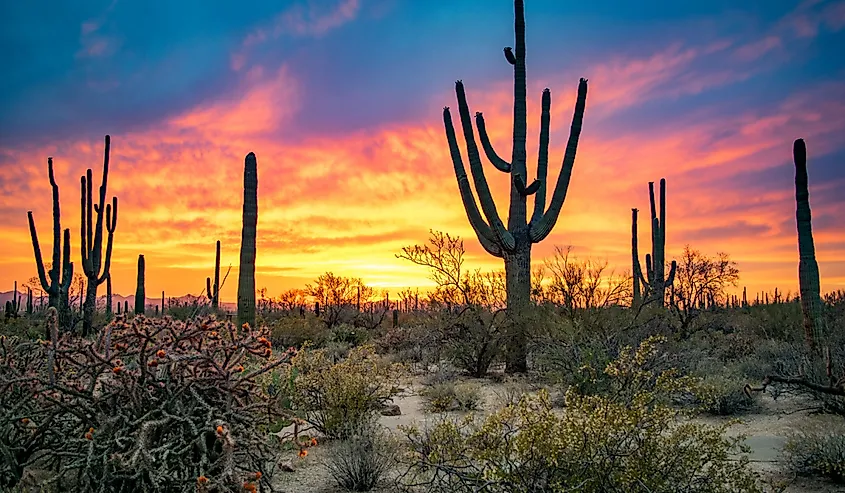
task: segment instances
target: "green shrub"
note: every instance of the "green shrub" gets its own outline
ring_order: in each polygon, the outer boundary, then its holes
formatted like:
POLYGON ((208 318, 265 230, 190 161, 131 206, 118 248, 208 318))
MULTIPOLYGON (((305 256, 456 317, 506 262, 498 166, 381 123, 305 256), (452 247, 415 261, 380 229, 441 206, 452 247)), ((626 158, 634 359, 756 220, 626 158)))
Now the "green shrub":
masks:
POLYGON ((346 358, 335 363, 324 350, 306 348, 298 352, 291 362, 289 378, 293 381, 290 398, 294 409, 301 413, 302 417, 319 431, 330 438, 342 438, 345 430, 368 419, 398 392, 398 378, 401 366, 388 364, 376 354, 372 345, 352 348, 346 358))
POLYGON ((302 347, 306 342, 310 342, 312 347, 321 347, 328 340, 329 334, 323 322, 311 314, 306 314, 305 318, 294 315, 280 317, 271 321, 266 324, 270 332, 270 338, 274 345, 278 347, 302 347))
POLYGON ((724 416, 739 415, 753 410, 758 404, 758 394, 750 394, 745 392, 746 379, 733 375, 715 375, 704 379, 696 385, 691 394, 693 398, 693 404, 703 411, 716 416, 724 416))
POLYGON ((675 394, 689 390, 692 380, 668 370, 658 373, 645 369, 656 353, 655 338, 644 342, 637 351, 623 350, 618 359, 606 367, 605 373, 611 380, 610 393, 606 396, 582 395, 572 388, 567 391, 565 413, 553 411, 546 390, 535 396, 526 396, 515 406, 508 406, 480 420, 471 415, 462 421, 444 420, 421 432, 417 427, 403 428, 414 452, 402 481, 407 486, 424 484, 432 491, 531 492, 535 491, 624 492, 760 492, 746 456, 735 457, 734 453, 749 450, 741 444, 744 437, 729 437, 724 434, 730 424, 715 426, 677 422, 678 412, 667 404, 675 394))
POLYGON ((783 451, 786 467, 793 472, 804 475, 818 475, 826 477, 840 483, 845 483, 845 426, 841 419, 837 418, 822 426, 804 427, 789 436, 783 451))
POLYGON ((342 488, 352 491, 370 491, 383 481, 396 464, 399 447, 394 437, 374 420, 366 420, 356 425, 352 425, 344 434, 347 437, 331 447, 324 463, 335 482, 342 488))
POLYGON ((429 412, 474 411, 480 409, 484 401, 480 386, 474 383, 465 383, 444 382, 435 384, 424 389, 421 393, 426 402, 426 410, 429 412))

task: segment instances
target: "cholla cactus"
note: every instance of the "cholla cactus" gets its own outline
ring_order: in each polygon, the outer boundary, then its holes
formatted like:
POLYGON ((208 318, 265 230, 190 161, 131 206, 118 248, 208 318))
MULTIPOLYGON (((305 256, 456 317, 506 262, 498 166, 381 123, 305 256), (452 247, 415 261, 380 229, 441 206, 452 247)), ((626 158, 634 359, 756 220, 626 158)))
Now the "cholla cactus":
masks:
MULTIPOLYGON (((0 454, 13 458, 12 463, 0 465, 0 486, 12 487, 19 481, 24 465, 35 456, 41 457, 39 464, 54 475, 46 485, 58 483, 78 491, 159 491, 166 487, 191 488, 202 476, 209 491, 240 491, 244 482, 251 482, 263 491, 270 486, 275 467, 271 459, 280 451, 278 442, 267 441, 268 427, 291 415, 279 396, 268 394, 263 380, 268 373, 289 363, 290 353, 275 354, 265 332, 205 318, 182 323, 169 318, 153 319, 138 315, 131 320, 119 315, 94 341, 64 335, 58 348, 52 343, 32 343, 0 339, 0 423, 11 428, 11 434, 0 436, 0 454)), ((47 317, 55 320, 54 310, 47 317)))

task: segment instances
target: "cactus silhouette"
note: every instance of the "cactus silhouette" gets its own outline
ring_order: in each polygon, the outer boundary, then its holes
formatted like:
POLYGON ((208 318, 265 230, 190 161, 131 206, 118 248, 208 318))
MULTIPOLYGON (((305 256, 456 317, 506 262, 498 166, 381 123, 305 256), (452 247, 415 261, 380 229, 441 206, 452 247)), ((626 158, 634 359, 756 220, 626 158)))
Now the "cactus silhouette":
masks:
POLYGON ((49 273, 45 270, 32 211, 27 211, 29 226, 39 280, 43 289, 48 295, 48 306, 56 308, 58 315, 58 323, 63 328, 69 328, 71 321, 71 316, 68 296, 73 277, 73 263, 70 259, 70 229, 65 229, 62 236, 59 192, 59 188, 55 180, 52 157, 48 157, 48 175, 52 190, 53 220, 53 242, 52 261, 49 273))
POLYGON ((216 311, 219 307, 220 272, 220 253, 221 243, 217 239, 216 246, 215 266, 214 273, 214 284, 211 283, 211 278, 207 277, 206 288, 207 296, 211 302, 212 309, 216 311))
POLYGON ((112 197, 112 204, 105 204, 108 176, 110 152, 110 135, 105 135, 105 142, 102 183, 99 188, 98 203, 93 203, 93 188, 92 169, 88 169, 85 176, 81 176, 81 252, 82 268, 87 280, 87 285, 83 310, 83 325, 82 332, 83 336, 88 335, 92 329, 96 308, 97 291, 99 286, 105 282, 109 274, 114 234, 117 222, 117 212, 118 202, 117 197, 112 197), (107 235, 107 245, 103 255, 103 238, 104 216, 107 235), (96 212, 96 223, 94 223, 94 212, 96 212))
POLYGON ((140 254, 138 258, 137 271, 137 277, 135 299, 135 314, 145 314, 145 264, 144 255, 140 254))
POLYGON ((804 322, 805 338, 808 345, 811 349, 816 349, 821 342, 824 335, 823 307, 820 295, 820 278, 818 264, 816 259, 812 229, 811 211, 809 202, 808 175, 806 162, 807 154, 805 143, 803 139, 797 139, 794 143, 793 152, 795 173, 796 220, 797 224, 799 257, 799 290, 804 322))
POLYGON ((482 149, 495 168, 510 175, 510 205, 507 228, 502 222, 485 177, 475 137, 463 82, 455 82, 458 107, 472 178, 481 208, 479 209, 463 164, 449 108, 443 110, 444 125, 461 197, 469 221, 484 249, 489 253, 504 260, 506 275, 507 307, 512 321, 509 340, 507 367, 508 372, 521 372, 526 370, 526 334, 522 323, 518 321, 519 315, 530 305, 530 262, 532 244, 542 241, 552 230, 558 218, 566 196, 574 163, 586 103, 587 79, 580 80, 573 119, 560 173, 547 209, 546 204, 550 122, 551 95, 548 89, 543 90, 537 178, 528 185, 526 159, 526 136, 527 130, 525 22, 523 0, 514 0, 515 48, 504 48, 505 57, 514 69, 514 108, 512 157, 510 163, 498 156, 489 139, 482 113, 476 113, 476 124, 482 149), (534 194, 535 198, 532 219, 527 220, 527 196, 534 194))
POLYGON ((256 233, 258 214, 257 191, 258 184, 257 169, 257 162, 255 154, 251 152, 245 157, 244 176, 244 190, 242 238, 241 244, 238 286, 237 317, 239 326, 247 322, 251 327, 255 327, 255 269, 256 247, 256 233))
POLYGON ((666 179, 660 178, 660 203, 659 218, 656 206, 654 192, 654 182, 648 182, 650 204, 652 235, 652 253, 645 256, 646 266, 646 276, 643 276, 642 269, 639 261, 637 245, 637 209, 632 209, 632 250, 634 290, 634 304, 640 303, 641 286, 646 300, 657 300, 662 307, 665 303, 665 289, 673 284, 677 266, 676 261, 672 260, 669 274, 665 277, 666 207, 666 179))

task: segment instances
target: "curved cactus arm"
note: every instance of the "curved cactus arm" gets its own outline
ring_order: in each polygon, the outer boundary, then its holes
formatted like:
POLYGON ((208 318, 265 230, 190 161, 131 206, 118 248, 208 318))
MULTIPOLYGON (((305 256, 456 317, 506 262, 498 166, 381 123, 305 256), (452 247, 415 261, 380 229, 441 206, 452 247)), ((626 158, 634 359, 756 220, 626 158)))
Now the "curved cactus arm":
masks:
POLYGON ((496 241, 496 237, 489 225, 486 223, 479 210, 472 192, 462 159, 449 109, 445 107, 443 111, 443 116, 446 135, 463 205, 470 223, 480 242, 487 252, 498 257, 502 257, 502 251, 496 241))
POLYGON ((103 268, 101 277, 97 281, 98 285, 104 283, 109 275, 111 258, 112 254, 114 233, 116 229, 117 219, 118 201, 117 197, 112 197, 112 204, 106 204, 105 219, 107 233, 107 243, 103 268))
POLYGON ((512 65, 516 65, 516 59, 513 53, 512 48, 513 47, 506 47, 503 49, 506 60, 512 65))
POLYGON ((87 179, 85 174, 80 179, 80 191, 81 203, 80 212, 81 218, 80 225, 80 238, 81 262, 83 271, 86 275, 93 271, 92 254, 91 250, 93 247, 93 235, 91 201, 91 169, 87 169, 87 179))
POLYGON ((531 219, 531 223, 536 223, 540 221, 544 212, 546 198, 549 148, 550 138, 550 118, 551 96, 550 91, 547 87, 543 92, 542 101, 539 150, 537 172, 537 179, 539 186, 535 196, 534 209, 531 219))
POLYGON ((64 229, 64 240, 62 258, 62 277, 60 290, 58 291, 67 293, 73 280, 73 268, 74 264, 70 260, 71 256, 70 233, 70 229, 64 229))
POLYGON ((562 166, 551 200, 549 207, 540 219, 530 225, 529 233, 532 241, 536 243, 542 241, 551 231, 557 220, 565 199, 570 181, 578 143, 581 132, 587 92, 587 79, 582 78, 579 83, 578 94, 571 126, 569 138, 563 159, 562 166))
POLYGON ((515 248, 515 240, 513 236, 505 227, 500 217, 485 177, 477 146, 475 142, 474 133, 463 83, 459 79, 456 83, 456 90, 462 127, 464 135, 471 172, 481 208, 495 234, 497 241, 505 250, 511 250, 515 248))
POLYGON ((489 138, 482 112, 476 112, 476 124, 479 134, 479 138, 486 155, 493 165, 499 170, 503 172, 510 172, 511 168, 511 164, 498 156, 489 139, 489 138))
POLYGON ((665 282, 665 286, 671 286, 674 282, 677 269, 677 262, 674 260, 671 261, 670 271, 668 277, 667 277, 665 282))
POLYGON ((648 282, 649 288, 653 287, 655 283, 653 282, 655 281, 653 263, 652 257, 650 254, 646 254, 645 257, 647 273, 648 282))
POLYGON ((541 182, 538 180, 534 180, 530 185, 526 186, 525 182, 520 174, 514 174, 514 185, 519 193, 523 196, 528 196, 533 194, 537 192, 541 185, 541 182))
POLYGON ((42 257, 40 246, 37 235, 37 232, 33 216, 32 211, 27 211, 32 244, 33 246, 39 280, 45 292, 50 293, 54 288, 48 280, 47 277, 45 268, 42 257))

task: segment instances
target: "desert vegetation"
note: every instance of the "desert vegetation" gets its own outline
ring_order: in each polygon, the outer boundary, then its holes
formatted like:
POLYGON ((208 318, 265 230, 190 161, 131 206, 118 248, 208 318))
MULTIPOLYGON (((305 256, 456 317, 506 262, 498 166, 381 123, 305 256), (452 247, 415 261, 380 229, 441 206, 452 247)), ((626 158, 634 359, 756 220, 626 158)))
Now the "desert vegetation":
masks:
POLYGON ((466 154, 460 148, 448 107, 442 111, 446 137, 466 215, 485 251, 504 260, 504 270, 489 272, 467 268, 463 238, 432 230, 427 241, 390 253, 426 272, 437 287, 429 291, 382 292, 360 280, 325 272, 304 287, 273 296, 256 287, 258 160, 252 151, 245 156, 242 225, 236 306, 228 307, 219 296, 229 272, 221 273, 220 241, 216 243, 214 270, 197 297, 165 298, 149 309, 143 252, 139 251, 134 306, 113 301, 110 267, 113 245, 120 240, 117 197, 106 201, 111 139, 106 135, 102 182, 95 199, 90 168, 81 179, 80 258, 70 252, 70 227, 64 230, 52 157, 46 163, 53 199, 52 262, 43 259, 34 214, 28 214, 36 274, 6 302, 0 326, 0 487, 3 491, 204 492, 278 491, 539 492, 702 492, 829 491, 845 480, 845 292, 822 294, 813 241, 805 142, 794 141, 799 294, 772 292, 735 296, 742 274, 727 252, 703 252, 688 244, 674 259, 666 249, 667 180, 649 184, 651 248, 641 265, 637 208, 631 211, 631 266, 615 268, 602 259, 578 257, 576 250, 561 244, 550 257, 531 263, 531 248, 550 234, 564 205, 586 108, 587 80, 580 80, 571 132, 556 185, 547 187, 551 93, 543 90, 537 179, 527 183, 525 26, 522 0, 515 0, 515 47, 503 50, 514 71, 514 148, 508 162, 492 148, 481 112, 472 123, 463 82, 455 84, 466 154), (484 175, 474 129, 489 162, 511 177, 508 225, 501 220, 484 175), (799 425, 793 431, 765 431, 742 424, 779 419, 799 425), (534 206, 529 217, 526 197, 533 195, 534 206), (462 164, 467 156, 472 181, 462 164))

